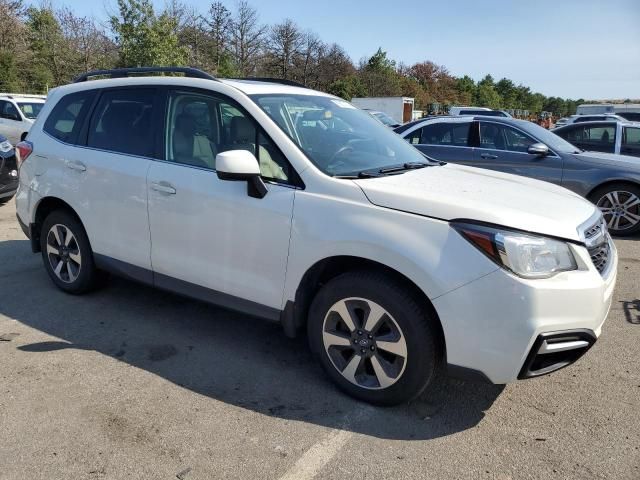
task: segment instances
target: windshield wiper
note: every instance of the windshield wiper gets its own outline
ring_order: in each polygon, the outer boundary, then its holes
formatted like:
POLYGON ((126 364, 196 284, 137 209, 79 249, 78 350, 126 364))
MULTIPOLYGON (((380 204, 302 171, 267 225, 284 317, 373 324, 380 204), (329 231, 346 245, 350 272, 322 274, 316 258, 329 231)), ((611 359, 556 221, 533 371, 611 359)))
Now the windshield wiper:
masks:
POLYGON ((380 173, 373 171, 361 171, 355 174, 340 175, 336 175, 332 176, 335 178, 342 179, 360 179, 380 177, 381 175, 380 173))
POLYGON ((384 174, 402 171, 423 168, 428 166, 432 166, 435 164, 423 162, 408 162, 401 165, 386 167, 377 171, 381 174, 384 174))

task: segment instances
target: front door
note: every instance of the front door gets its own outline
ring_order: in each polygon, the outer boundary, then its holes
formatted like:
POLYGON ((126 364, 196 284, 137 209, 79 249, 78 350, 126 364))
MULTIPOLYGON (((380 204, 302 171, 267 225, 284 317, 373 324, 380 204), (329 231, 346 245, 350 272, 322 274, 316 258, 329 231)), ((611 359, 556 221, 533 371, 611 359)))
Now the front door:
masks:
POLYGON ((148 174, 149 215, 152 244, 151 257, 156 285, 211 300, 220 304, 262 314, 281 309, 295 190, 290 184, 290 167, 280 152, 242 108, 229 99, 210 92, 184 89, 167 92, 165 102, 164 161, 154 162, 148 174), (246 182, 220 180, 215 171, 215 157, 218 152, 244 148, 258 156, 263 177, 268 184, 268 194, 260 199, 248 196, 246 182))
POLYGON ((560 184, 562 180, 562 158, 551 151, 548 156, 541 156, 528 153, 528 147, 539 142, 521 130, 499 122, 479 121, 479 147, 474 149, 473 166, 514 174, 560 184))

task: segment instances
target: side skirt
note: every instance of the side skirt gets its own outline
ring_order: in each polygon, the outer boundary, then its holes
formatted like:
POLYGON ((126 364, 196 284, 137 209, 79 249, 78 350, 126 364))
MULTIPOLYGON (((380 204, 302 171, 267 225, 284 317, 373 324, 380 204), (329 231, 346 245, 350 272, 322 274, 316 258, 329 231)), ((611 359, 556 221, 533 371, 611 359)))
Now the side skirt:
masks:
POLYGON ((107 271, 115 275, 136 281, 181 295, 232 310, 273 321, 281 321, 284 312, 278 309, 247 300, 169 276, 153 272, 147 269, 129 264, 100 254, 94 254, 94 260, 97 268, 107 271))

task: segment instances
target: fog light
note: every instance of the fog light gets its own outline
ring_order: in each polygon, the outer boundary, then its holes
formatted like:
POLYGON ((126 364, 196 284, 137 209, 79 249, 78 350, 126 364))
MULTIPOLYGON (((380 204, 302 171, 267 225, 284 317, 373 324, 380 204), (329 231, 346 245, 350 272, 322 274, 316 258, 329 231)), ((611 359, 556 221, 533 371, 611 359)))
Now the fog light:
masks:
POLYGON ((17 177, 18 175, 18 174, 17 170, 11 170, 9 174, 12 177, 17 177))

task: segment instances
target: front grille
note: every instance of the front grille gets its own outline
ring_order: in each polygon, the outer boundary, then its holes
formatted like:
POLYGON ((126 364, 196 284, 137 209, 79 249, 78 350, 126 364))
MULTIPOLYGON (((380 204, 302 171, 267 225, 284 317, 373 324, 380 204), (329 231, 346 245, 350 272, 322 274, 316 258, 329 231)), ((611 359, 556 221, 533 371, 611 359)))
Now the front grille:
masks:
POLYGON ((610 261, 611 253, 610 238, 606 226, 602 217, 600 217, 596 223, 586 228, 584 231, 585 244, 589 253, 591 259, 596 269, 601 273, 605 271, 610 261))
POLYGON ((610 247, 608 242, 606 242, 599 246, 588 249, 591 259, 593 263, 597 270, 601 273, 605 270, 607 266, 609 261, 610 251, 610 247))

